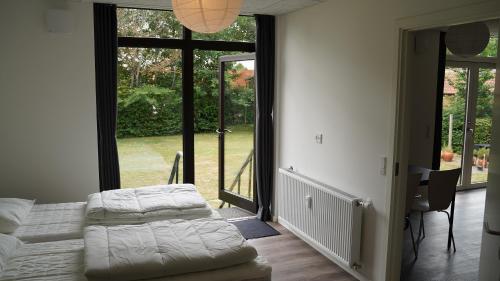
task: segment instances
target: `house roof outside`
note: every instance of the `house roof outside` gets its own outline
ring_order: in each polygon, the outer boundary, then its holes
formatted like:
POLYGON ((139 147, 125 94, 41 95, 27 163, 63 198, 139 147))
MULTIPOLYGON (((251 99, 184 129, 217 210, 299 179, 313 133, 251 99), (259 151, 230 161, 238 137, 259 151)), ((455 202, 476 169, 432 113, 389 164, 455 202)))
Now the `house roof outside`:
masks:
MULTIPOLYGON (((458 78, 458 73, 454 70, 448 67, 445 71, 444 91, 444 95, 446 95, 450 96, 455 95, 458 91, 455 86, 451 84, 455 84, 458 78)), ((485 82, 489 87, 490 89, 494 89, 495 85, 495 80, 494 78, 485 82)))

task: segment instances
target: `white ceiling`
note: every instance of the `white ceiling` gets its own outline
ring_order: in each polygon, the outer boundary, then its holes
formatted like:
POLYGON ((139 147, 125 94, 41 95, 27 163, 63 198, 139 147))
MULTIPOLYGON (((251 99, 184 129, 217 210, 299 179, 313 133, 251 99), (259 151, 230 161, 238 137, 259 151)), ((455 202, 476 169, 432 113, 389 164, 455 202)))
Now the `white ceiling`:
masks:
MULTIPOLYGON (((247 15, 259 14, 278 15, 284 14, 323 2, 328 0, 244 0, 244 6, 242 10, 242 14, 247 15)), ((108 0, 110 1, 102 0, 96 0, 92 2, 99 2, 114 3, 120 6, 125 7, 149 8, 156 9, 171 9, 171 0, 108 0)))

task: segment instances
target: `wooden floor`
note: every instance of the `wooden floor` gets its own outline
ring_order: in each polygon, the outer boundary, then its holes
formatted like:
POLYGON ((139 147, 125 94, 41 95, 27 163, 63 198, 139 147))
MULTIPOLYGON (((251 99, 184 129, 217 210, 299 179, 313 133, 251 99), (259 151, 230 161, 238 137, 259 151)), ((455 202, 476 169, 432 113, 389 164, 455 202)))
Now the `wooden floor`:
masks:
POLYGON ((272 277, 272 281, 337 281, 351 281, 356 279, 298 238, 282 226, 278 224, 271 223, 272 226, 279 231, 282 235, 264 238, 249 240, 250 244, 257 248, 259 255, 266 257, 273 268, 272 277))
MULTIPOLYGON (((457 281, 473 281, 478 279, 478 271, 485 198, 486 189, 481 189, 457 193, 456 202, 454 235, 457 249, 456 253, 447 250, 448 221, 444 213, 433 212, 424 215, 426 238, 420 242, 418 259, 415 262, 410 239, 409 230, 405 231, 405 240, 403 256, 402 272, 402 276, 401 280, 414 281, 428 280, 457 281)), ((412 223, 416 237, 418 235, 419 218, 418 214, 413 214, 412 223)))

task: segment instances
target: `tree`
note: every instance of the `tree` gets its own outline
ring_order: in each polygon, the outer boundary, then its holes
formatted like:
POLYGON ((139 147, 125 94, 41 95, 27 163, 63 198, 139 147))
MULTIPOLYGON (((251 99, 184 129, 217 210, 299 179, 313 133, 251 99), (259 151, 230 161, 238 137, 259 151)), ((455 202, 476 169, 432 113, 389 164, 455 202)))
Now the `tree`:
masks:
MULTIPOLYGON (((467 69, 452 69, 456 75, 454 80, 447 76, 448 83, 458 91, 451 99, 449 104, 444 106, 442 123, 443 125, 442 136, 448 136, 448 119, 450 114, 453 114, 453 150, 458 153, 462 153, 462 148, 466 109, 468 73, 467 69)), ((486 69, 480 69, 479 74, 478 92, 475 118, 476 122, 476 131, 474 139, 475 143, 489 143, 491 136, 491 129, 492 108, 494 97, 493 93, 495 74, 492 70, 486 69)), ((488 56, 496 55, 496 47, 498 43, 498 39, 492 41, 481 55, 488 56)))
MULTIPOLYGON (((151 136, 180 133, 182 98, 182 59, 180 50, 145 48, 119 48, 118 56, 118 137, 151 136), (167 114, 166 110, 172 110, 177 114, 167 114)), ((194 65, 194 82, 195 132, 214 131, 218 126, 218 107, 219 85, 218 77, 219 57, 225 55, 234 54, 230 52, 195 50, 194 65)), ((117 9, 119 36, 138 37, 175 38, 181 38, 183 31, 182 25, 178 22, 172 12, 167 11, 126 9, 117 9)), ((221 32, 213 34, 205 34, 193 33, 193 40, 218 40, 255 42, 255 19, 251 17, 239 17, 233 25, 221 32)), ((226 111, 231 112, 244 111, 243 118, 230 118, 234 124, 246 123, 251 117, 249 108, 253 105, 253 90, 245 89, 232 89, 226 107, 226 111)))

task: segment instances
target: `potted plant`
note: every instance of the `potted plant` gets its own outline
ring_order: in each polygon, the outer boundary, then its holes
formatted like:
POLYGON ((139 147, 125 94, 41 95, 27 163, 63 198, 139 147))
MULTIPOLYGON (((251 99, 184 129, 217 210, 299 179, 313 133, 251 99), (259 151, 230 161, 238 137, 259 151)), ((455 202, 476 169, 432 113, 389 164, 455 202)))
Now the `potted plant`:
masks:
POLYGON ((476 164, 478 169, 481 170, 483 170, 483 168, 487 168, 488 167, 489 153, 489 149, 483 148, 482 148, 477 151, 477 160, 476 164))
POLYGON ((441 152, 443 161, 448 162, 452 162, 454 157, 454 153, 452 148, 449 146, 445 146, 447 147, 443 147, 441 152))

